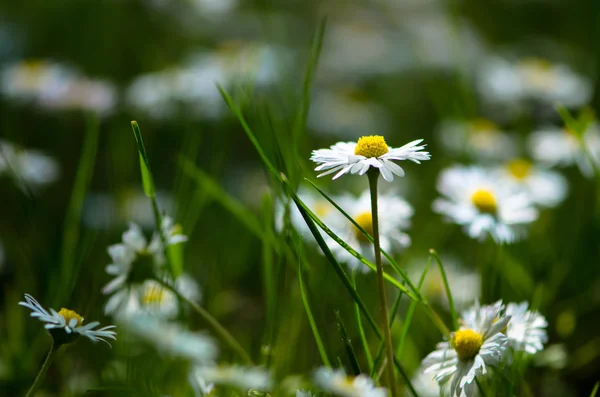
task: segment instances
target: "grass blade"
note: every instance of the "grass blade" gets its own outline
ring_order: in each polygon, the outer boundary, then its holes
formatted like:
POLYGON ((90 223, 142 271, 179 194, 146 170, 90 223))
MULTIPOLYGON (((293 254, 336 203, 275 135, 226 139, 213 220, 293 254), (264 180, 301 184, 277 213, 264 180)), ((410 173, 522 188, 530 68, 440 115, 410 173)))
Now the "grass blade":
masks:
POLYGON ((358 360, 355 354, 352 346, 351 341, 348 335, 342 319, 338 310, 335 311, 336 321, 337 325, 341 335, 342 340, 352 368, 353 373, 356 377, 362 373, 358 360))
MULTIPOLYGON (((368 367, 370 373, 373 368, 373 360, 368 344, 361 317, 360 311, 355 302, 353 305, 354 307, 356 319, 362 346, 364 351, 367 362, 368 367)), ((351 274, 352 278, 351 278, 353 286, 356 290, 356 285, 355 270, 353 270, 351 274)))
POLYGON ((140 167, 142 179, 143 186, 146 196, 151 198, 155 197, 155 189, 149 163, 148 158, 139 126, 136 121, 132 121, 131 123, 138 149, 139 156, 140 162, 140 167))
POLYGON ((448 283, 447 276, 440 258, 436 251, 434 249, 430 249, 429 252, 434 258, 436 262, 440 272, 443 281, 447 296, 454 329, 457 330, 459 329, 458 319, 458 315, 455 308, 454 302, 450 288, 448 283))
POLYGON ((597 381, 594 386, 592 391, 590 395, 590 397, 595 397, 597 393, 600 386, 600 381, 597 381))

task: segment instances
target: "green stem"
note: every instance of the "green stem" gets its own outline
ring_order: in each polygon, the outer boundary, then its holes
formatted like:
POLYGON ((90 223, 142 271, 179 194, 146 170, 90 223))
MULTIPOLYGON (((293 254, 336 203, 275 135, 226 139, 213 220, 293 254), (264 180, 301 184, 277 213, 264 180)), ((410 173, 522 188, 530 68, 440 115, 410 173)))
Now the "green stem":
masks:
POLYGON ((388 382, 388 386, 393 397, 397 397, 394 370, 394 354, 390 328, 389 325, 389 317, 387 309, 387 302, 383 272, 381 253, 379 232, 378 209, 377 183, 379 175, 379 170, 371 168, 368 172, 371 200, 371 208, 373 231, 374 252, 377 269, 377 274, 379 294, 381 310, 381 321, 384 333, 384 338, 386 347, 388 382))
MULTIPOLYGON (((354 303, 354 306, 357 323, 362 346, 364 351, 367 362, 368 367, 370 372, 372 372, 373 366, 373 360, 368 344, 366 336, 362 322, 360 309, 356 303, 354 303)), ((351 279, 353 287, 356 289, 356 283, 355 270, 353 270, 351 274, 351 279)))
POLYGON ((33 384, 27 393, 26 397, 33 397, 45 378, 47 372, 60 346, 56 348, 53 341, 50 350, 33 384))
POLYGON ((249 365, 254 365, 252 360, 249 355, 234 337, 207 311, 196 303, 190 300, 180 293, 176 288, 164 281, 157 278, 155 280, 175 294, 180 300, 185 302, 193 308, 219 335, 225 342, 229 344, 232 349, 237 352, 242 359, 249 365))

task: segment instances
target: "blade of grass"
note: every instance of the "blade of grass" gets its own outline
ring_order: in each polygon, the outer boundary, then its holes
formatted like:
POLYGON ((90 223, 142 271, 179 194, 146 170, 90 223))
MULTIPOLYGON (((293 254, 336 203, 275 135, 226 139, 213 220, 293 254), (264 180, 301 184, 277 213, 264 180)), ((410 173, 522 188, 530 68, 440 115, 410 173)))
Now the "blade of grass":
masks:
MULTIPOLYGON (((372 355, 369 348, 361 317, 360 309, 358 307, 356 303, 353 304, 354 307, 357 324, 362 347, 363 347, 369 370, 371 373, 373 366, 373 360, 372 355)), ((351 280, 354 288, 357 289, 356 283, 355 270, 353 270, 351 274, 351 280)))
POLYGON ((455 307, 454 302, 445 271, 441 260, 437 252, 433 249, 429 250, 430 255, 434 258, 440 271, 448 300, 453 326, 455 330, 459 330, 458 317, 455 307))
MULTIPOLYGON (((384 344, 383 342, 380 342, 378 348, 373 367, 370 370, 371 378, 378 374, 382 371, 381 364, 382 364, 384 344)), ((391 328, 394 323, 402 296, 401 292, 396 299, 390 313, 390 320, 389 327, 391 328)), ((412 302, 418 303, 416 300, 412 302)))
POLYGON ((338 310, 335 311, 336 322, 347 354, 352 368, 353 373, 356 377, 362 373, 358 360, 355 354, 352 346, 351 341, 348 335, 342 319, 338 310))
POLYGON ((590 395, 590 397, 595 397, 597 393, 600 386, 600 381, 597 381, 594 386, 592 391, 590 395))
POLYGON ((85 140, 83 146, 68 207, 63 230, 63 242, 61 250, 61 266, 59 275, 63 281, 62 283, 56 283, 60 288, 56 296, 56 303, 62 303, 70 297, 75 285, 76 279, 75 275, 79 273, 76 265, 83 261, 77 261, 75 257, 80 235, 80 224, 84 200, 92 179, 98 146, 99 128, 99 122, 96 117, 90 116, 87 121, 85 140))
POLYGON ((326 367, 331 367, 323 342, 315 322, 306 293, 302 276, 302 270, 301 263, 302 262, 298 261, 298 279, 302 300, 309 322, 321 359, 326 367))

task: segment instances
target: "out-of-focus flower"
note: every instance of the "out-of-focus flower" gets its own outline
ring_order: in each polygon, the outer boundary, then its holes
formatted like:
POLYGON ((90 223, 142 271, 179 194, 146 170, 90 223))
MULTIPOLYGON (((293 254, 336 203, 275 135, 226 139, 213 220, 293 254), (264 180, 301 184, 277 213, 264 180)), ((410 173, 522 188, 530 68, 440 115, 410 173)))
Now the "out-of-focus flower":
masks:
POLYGON ((534 99, 550 104, 560 103, 568 107, 576 107, 586 104, 590 99, 593 87, 591 80, 586 77, 579 75, 566 65, 562 64, 554 64, 546 60, 534 58, 524 59, 515 63, 497 57, 493 57, 483 64, 479 78, 479 90, 485 98, 492 102, 513 102, 525 99, 534 99))
MULTIPOLYGON (((379 231, 381 248, 387 252, 391 252, 394 248, 404 248, 410 245, 411 239, 404 231, 410 227, 410 220, 414 212, 413 208, 402 198, 391 192, 378 195, 379 223, 379 231)), ((369 259, 374 260, 373 244, 346 218, 340 215, 327 219, 331 222, 327 226, 339 237, 359 253, 369 259)), ((365 190, 358 198, 347 195, 335 199, 338 205, 362 227, 368 233, 373 237, 373 225, 370 196, 369 190, 365 190)), ((339 260, 347 262, 349 268, 367 271, 369 269, 331 238, 327 240, 329 247, 336 255, 339 260)))
POLYGON ((315 384, 328 393, 343 397, 387 397, 387 392, 385 388, 377 388, 372 380, 366 375, 362 374, 355 377, 346 375, 343 370, 333 370, 329 368, 322 367, 317 370, 314 377, 315 384))
MULTIPOLYGON (((535 131, 530 135, 528 144, 531 154, 534 159, 542 164, 549 166, 568 166, 576 164, 585 176, 591 177, 593 173, 593 167, 589 159, 583 152, 580 141, 573 132, 567 129, 563 128, 548 126, 550 127, 543 127, 535 131)), ((592 124, 585 132, 582 139, 594 163, 600 164, 600 130, 597 124, 592 124)))
POLYGON ((164 354, 184 359, 197 364, 208 365, 212 365, 218 354, 218 350, 217 346, 212 338, 202 333, 192 332, 182 329, 179 325, 172 323, 168 323, 155 316, 144 314, 138 314, 122 318, 123 325, 129 329, 133 335, 142 339, 152 345, 160 352, 164 354))
MULTIPOLYGON (((114 293, 107 302, 104 310, 106 314, 111 314, 117 317, 128 316, 134 315, 141 312, 155 315, 167 319, 175 318, 179 314, 180 306, 176 294, 156 281, 152 280, 148 280, 138 285, 133 285, 128 288, 124 288, 114 293)), ((183 274, 175 281, 174 286, 180 294, 192 301, 197 302, 200 300, 200 292, 198 284, 189 275, 183 274)))
POLYGON ((60 110, 69 109, 79 109, 95 112, 99 114, 107 114, 113 109, 117 101, 116 90, 113 85, 105 81, 88 79, 72 68, 59 63, 45 60, 34 61, 30 60, 14 63, 4 68, 1 73, 1 89, 3 94, 10 98, 32 102, 43 108, 60 110))
POLYGON ((4 140, 0 140, 0 174, 4 173, 10 175, 21 189, 26 191, 29 188, 37 188, 54 182, 60 177, 60 167, 56 160, 36 150, 26 149, 4 140))
POLYGON ((377 168, 386 181, 393 181, 394 174, 401 177, 405 175, 404 170, 393 161, 409 160, 418 164, 422 161, 430 159, 430 153, 423 151, 426 145, 420 145, 422 139, 413 141, 399 148, 389 147, 382 136, 363 136, 356 142, 339 142, 328 149, 313 150, 311 160, 319 164, 314 170, 319 171, 327 171, 317 176, 319 177, 337 172, 334 176, 334 180, 347 173, 363 175, 372 167, 377 168))
POLYGON ((196 55, 182 66, 140 76, 133 81, 127 90, 127 102, 135 108, 146 112, 150 116, 157 118, 167 118, 176 113, 178 109, 184 110, 193 117, 212 119, 220 117, 225 109, 224 103, 216 84, 228 86, 240 81, 249 80, 259 86, 270 84, 278 78, 282 65, 287 60, 287 52, 280 48, 258 43, 232 41, 223 43, 217 50, 196 55))
POLYGON ((512 243, 523 234, 523 227, 537 219, 538 213, 526 191, 520 189, 514 184, 504 183, 487 170, 477 167, 454 166, 443 171, 438 179, 438 190, 444 196, 433 201, 433 209, 451 221, 463 226, 466 232, 471 238, 483 239, 489 234, 496 243, 512 243))
MULTIPOLYGON (((298 196, 311 211, 322 221, 329 226, 332 217, 343 217, 332 204, 312 188, 301 186, 297 192, 298 196)), ((299 232, 304 235, 311 235, 310 231, 300 212, 297 208, 294 202, 290 200, 288 209, 290 221, 293 227, 299 232)), ((278 231, 283 230, 284 225, 286 208, 282 202, 278 200, 275 207, 275 226, 278 231)), ((314 238, 309 240, 314 242, 314 238)))
POLYGON ((563 201, 568 191, 568 185, 566 179, 562 175, 557 172, 543 168, 525 159, 517 158, 507 162, 505 167, 499 170, 500 176, 508 182, 516 183, 529 193, 532 200, 537 204, 544 207, 555 207, 563 201))
POLYGON ((505 314, 511 317, 506 333, 511 347, 517 351, 524 351, 531 354, 534 354, 539 351, 543 350, 543 344, 547 342, 547 337, 546 328, 548 324, 545 318, 537 312, 528 310, 528 302, 523 302, 519 304, 510 303, 506 305, 505 314))
POLYGON ((210 395, 214 389, 214 384, 208 382, 202 377, 198 373, 197 368, 192 368, 188 376, 190 384, 194 391, 196 397, 204 397, 210 395))
POLYGON ((35 317, 45 323, 45 328, 53 338, 56 346, 73 342, 81 335, 85 336, 93 342, 102 341, 110 345, 106 339, 111 339, 116 340, 115 326, 111 325, 96 329, 100 322, 94 322, 84 325, 82 324, 84 319, 74 311, 64 308, 57 312, 52 308, 48 313, 30 294, 25 294, 25 302, 19 302, 20 305, 32 310, 31 317, 35 317))
POLYGON ((226 385, 233 386, 246 391, 250 389, 263 391, 268 389, 272 386, 272 381, 270 373, 264 369, 259 367, 250 368, 238 366, 197 366, 192 373, 194 378, 198 379, 202 379, 210 384, 220 385, 226 385))
POLYGON ((534 364, 537 366, 547 367, 558 370, 565 368, 567 364, 568 360, 568 353, 565 344, 554 344, 547 347, 543 350, 538 352, 535 356, 534 360, 534 364))
POLYGON ((366 131, 386 131, 389 125, 388 116, 383 108, 370 100, 361 92, 353 87, 344 89, 326 90, 318 91, 311 100, 311 106, 307 122, 310 128, 324 134, 328 134, 349 139, 357 139, 366 131))
MULTIPOLYGON (((106 267, 106 273, 116 277, 102 289, 104 294, 111 294, 128 286, 133 282, 140 282, 158 276, 157 272, 165 264, 164 249, 160 236, 156 232, 149 245, 139 226, 131 222, 129 229, 122 236, 122 242, 108 247, 108 252, 113 262, 106 267)), ((183 235, 178 225, 174 224, 172 219, 166 216, 162 220, 162 230, 166 240, 167 246, 181 243, 187 241, 187 236, 183 235)))
POLYGON ((503 131, 495 124, 487 119, 479 118, 465 121, 451 120, 443 122, 438 130, 439 138, 444 147, 453 156, 466 155, 479 162, 486 161, 490 161, 507 160, 516 156, 518 152, 516 139, 513 135, 503 131))
MULTIPOLYGON (((465 267, 455 257, 443 257, 441 258, 453 299, 456 310, 461 310, 471 305, 474 301, 480 297, 481 291, 481 278, 478 273, 465 267)), ((438 302, 449 309, 449 305, 443 279, 438 266, 432 262, 420 291, 422 295, 429 300, 438 302)), ((418 280, 422 274, 423 270, 423 264, 426 263, 427 259, 422 258, 411 263, 408 268, 409 274, 411 280, 418 280)))
POLYGON ((313 392, 301 390, 297 390, 296 393, 296 397, 313 397, 315 396, 311 393, 313 392))
POLYGON ((436 350, 428 355, 423 361, 424 373, 435 375, 435 379, 442 385, 451 379, 450 390, 452 396, 460 396, 463 392, 468 397, 472 397, 475 391, 476 377, 488 374, 488 366, 498 366, 503 360, 508 347, 508 339, 502 332, 510 320, 510 316, 502 316, 501 306, 476 308, 472 311, 463 315, 461 328, 451 334, 451 340, 447 342, 442 342, 437 345, 436 350))

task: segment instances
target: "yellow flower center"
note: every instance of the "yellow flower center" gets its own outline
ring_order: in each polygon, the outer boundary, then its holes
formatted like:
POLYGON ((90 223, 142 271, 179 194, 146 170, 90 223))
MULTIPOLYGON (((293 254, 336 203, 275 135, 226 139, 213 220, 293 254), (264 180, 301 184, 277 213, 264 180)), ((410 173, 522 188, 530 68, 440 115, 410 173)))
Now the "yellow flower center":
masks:
POLYGON ((523 159, 517 159, 510 161, 507 165, 508 170, 512 176, 519 180, 524 180, 530 173, 532 166, 531 162, 523 159))
POLYGON ((368 158, 372 158, 381 156, 388 153, 389 149, 388 145, 387 145, 383 136, 374 135, 372 136, 364 136, 359 139, 356 146, 354 154, 363 156, 368 158))
POLYGON ((477 355, 483 343, 483 336, 479 333, 471 329, 466 329, 462 330, 458 330, 452 335, 451 344, 454 348, 457 354, 459 359, 464 361, 472 359, 477 355))
MULTIPOLYGON (((372 236, 373 236, 373 223, 372 216, 371 212, 363 212, 354 218, 355 222, 364 230, 372 236)), ((368 240, 358 228, 354 226, 355 237, 360 241, 367 242, 368 240)))
POLYGON ((164 289, 158 286, 152 286, 146 288, 144 292, 142 299, 142 303, 146 305, 158 305, 162 303, 164 299, 164 289))
POLYGON ((69 324, 72 319, 76 319, 77 321, 78 322, 74 325, 77 326, 81 325, 83 318, 77 313, 75 311, 64 308, 60 308, 62 309, 58 312, 58 315, 63 317, 64 318, 67 325, 69 324))
POLYGON ((526 59, 521 63, 521 69, 527 81, 534 86, 543 89, 552 87, 556 80, 556 77, 554 72, 552 63, 544 59, 534 58, 526 59))
POLYGON ((472 194, 471 198, 472 202, 479 211, 483 213, 495 214, 497 210, 497 204, 496 200, 494 196, 490 191, 483 189, 478 189, 472 194))
POLYGON ((331 210, 331 205, 327 202, 322 201, 318 201, 315 205, 314 210, 315 214, 321 218, 327 216, 331 210))

